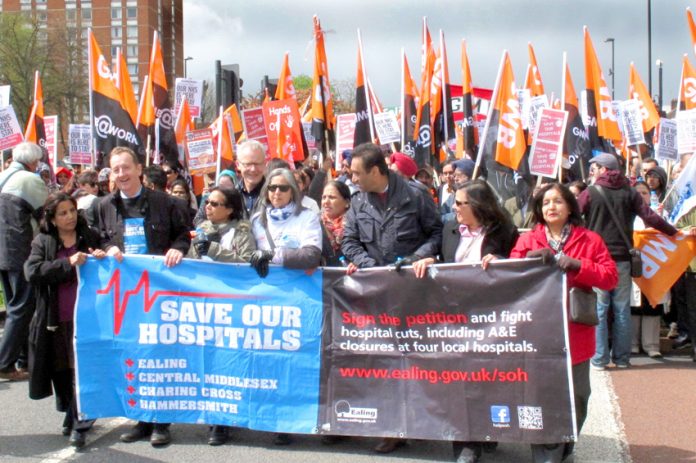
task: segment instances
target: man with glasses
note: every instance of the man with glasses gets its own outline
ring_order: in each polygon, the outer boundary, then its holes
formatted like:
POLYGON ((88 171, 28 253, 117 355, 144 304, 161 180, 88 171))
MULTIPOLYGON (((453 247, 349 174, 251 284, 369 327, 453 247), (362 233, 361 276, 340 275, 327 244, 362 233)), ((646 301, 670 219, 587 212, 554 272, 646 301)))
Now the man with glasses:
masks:
MULTIPOLYGON (((180 263, 190 246, 189 218, 185 203, 164 193, 143 187, 141 179, 143 169, 138 157, 129 147, 116 147, 111 152, 108 159, 116 189, 97 203, 96 208, 97 226, 101 241, 100 246, 110 256, 121 262, 125 254, 143 254, 164 256, 164 265, 170 268, 180 263)), ((170 440, 169 424, 138 422, 132 429, 119 437, 122 442, 134 442, 149 436, 151 445, 160 446, 168 444, 170 440)))
POLYGON ((238 190, 242 193, 244 206, 244 218, 249 220, 255 210, 259 197, 260 193, 265 181, 266 159, 266 153, 262 144, 255 140, 249 140, 239 145, 237 154, 238 162, 238 167, 241 175, 241 179, 236 186, 238 190))

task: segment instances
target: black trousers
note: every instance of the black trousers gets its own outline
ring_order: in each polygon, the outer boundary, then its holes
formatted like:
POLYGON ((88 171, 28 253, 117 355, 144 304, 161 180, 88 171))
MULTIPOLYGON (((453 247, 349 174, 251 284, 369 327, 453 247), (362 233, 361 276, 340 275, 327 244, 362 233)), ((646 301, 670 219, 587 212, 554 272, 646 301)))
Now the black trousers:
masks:
POLYGON ((6 307, 6 317, 4 334, 0 342, 0 370, 5 371, 14 369, 16 364, 21 367, 27 367, 27 347, 29 327, 35 308, 35 302, 31 285, 27 282, 22 271, 16 271, 0 270, 0 279, 3 289, 6 307))

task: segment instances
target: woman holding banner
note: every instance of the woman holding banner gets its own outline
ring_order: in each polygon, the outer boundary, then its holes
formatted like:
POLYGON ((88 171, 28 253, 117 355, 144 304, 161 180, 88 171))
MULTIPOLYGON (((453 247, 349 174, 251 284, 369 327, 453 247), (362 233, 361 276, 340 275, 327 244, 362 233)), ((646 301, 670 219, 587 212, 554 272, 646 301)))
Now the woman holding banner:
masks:
POLYGON ((84 218, 78 213, 76 200, 65 193, 59 192, 51 195, 47 200, 40 232, 32 243, 31 253, 24 266, 25 277, 34 287, 36 310, 30 326, 29 361, 30 376, 29 391, 30 399, 40 399, 50 396, 55 391, 58 410, 66 413, 63 423, 63 435, 70 435, 69 444, 79 449, 85 445, 85 433, 93 424, 93 420, 85 421, 78 419, 75 392, 75 370, 73 346, 73 314, 77 293, 77 280, 76 267, 85 263, 88 253, 97 258, 104 258, 105 252, 99 249, 99 237, 88 226, 84 218))
MULTIPOLYGON (((510 258, 541 257, 543 262, 558 265, 567 275, 567 287, 591 292, 595 288, 608 291, 614 288, 619 280, 616 266, 604 242, 600 236, 582 226, 582 219, 579 207, 573 194, 566 186, 556 183, 550 183, 543 186, 533 198, 533 211, 536 224, 534 228, 520 237, 511 253, 510 258)), ((571 322, 570 317, 568 327, 574 396, 575 400, 577 429, 579 434, 586 417, 588 400, 591 392, 589 373, 590 360, 595 353, 595 326, 571 322)), ((569 456, 573 450, 574 443, 551 443, 547 444, 532 444, 533 458, 535 462, 560 462, 569 456)))
MULTIPOLYGON (((204 209, 207 219, 198 225, 187 257, 200 259, 206 258, 219 262, 248 263, 252 254, 256 249, 256 243, 249 222, 243 219, 243 205, 241 193, 235 189, 216 186, 211 189, 207 198, 204 202, 204 209)), ((225 444, 229 437, 230 426, 214 425, 209 429, 208 444, 212 446, 217 446, 225 444)), ((175 188, 177 180, 173 184, 175 188)))
MULTIPOLYGON (((322 254, 322 230, 318 215, 301 205, 302 196, 292 173, 288 168, 278 168, 272 170, 268 175, 259 197, 259 210, 251 218, 253 234, 256 240, 257 250, 252 254, 250 262, 261 278, 265 278, 269 271, 269 264, 277 264, 289 269, 310 270, 320 266, 322 254)), ((278 433, 274 441, 275 445, 287 445, 291 443, 290 434, 278 433)))
MULTIPOLYGON (((475 180, 456 185, 452 208, 456 219, 446 222, 443 229, 441 252, 441 263, 481 263, 485 270, 490 262, 499 258, 507 258, 519 235, 517 229, 509 217, 500 206, 491 187, 485 181, 475 180)), ((485 446, 495 448, 496 443, 454 441, 452 446, 457 463, 473 463, 478 461, 485 446)), ((418 278, 423 278, 429 266, 437 262, 433 256, 414 262, 413 267, 418 278)))

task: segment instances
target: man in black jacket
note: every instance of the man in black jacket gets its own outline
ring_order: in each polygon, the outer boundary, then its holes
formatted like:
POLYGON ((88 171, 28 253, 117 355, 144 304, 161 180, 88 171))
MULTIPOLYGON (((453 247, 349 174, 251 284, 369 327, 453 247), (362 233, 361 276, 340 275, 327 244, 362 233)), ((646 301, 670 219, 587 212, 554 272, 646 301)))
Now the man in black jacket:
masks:
POLYGON ((603 239, 616 263, 620 281, 613 291, 601 291, 598 296, 597 309, 600 322, 596 331, 596 352, 590 363, 593 368, 601 370, 607 366, 610 360, 610 352, 608 342, 607 316, 609 309, 613 308, 614 320, 612 331, 611 359, 618 368, 627 368, 630 364, 630 357, 632 333, 632 324, 630 314, 631 270, 630 243, 625 239, 632 240, 634 218, 640 216, 647 227, 652 227, 671 236, 677 233, 676 229, 649 208, 644 202, 637 191, 631 188, 628 181, 619 168, 618 160, 614 155, 603 153, 591 159, 590 174, 593 180, 593 185, 582 192, 578 198, 578 203, 585 218, 587 228, 599 234, 603 239), (626 239, 616 225, 610 211, 600 193, 600 188, 605 195, 610 208, 614 211, 626 239))
MULTIPOLYGON (((411 184, 397 173, 390 171, 378 145, 365 143, 355 148, 351 162, 353 181, 361 191, 352 197, 351 206, 344 218, 344 235, 341 248, 350 263, 348 271, 352 273, 356 268, 362 268, 395 264, 397 271, 404 265, 409 265, 424 257, 437 255, 442 238, 442 225, 439 212, 429 192, 411 184)), ((389 453, 404 443, 401 439, 385 438, 374 449, 380 453, 389 453)))
MULTIPOLYGON (((96 212, 101 248, 121 262, 125 254, 144 254, 164 256, 165 266, 172 267, 180 263, 190 246, 189 221, 185 203, 164 193, 144 188, 142 184, 142 167, 137 156, 130 148, 118 147, 113 149, 109 157, 109 163, 116 186, 116 190, 100 200, 96 207, 96 212)), ((133 442, 149 436, 152 446, 164 445, 170 442, 169 424, 139 422, 132 430, 120 436, 122 442, 133 442)))

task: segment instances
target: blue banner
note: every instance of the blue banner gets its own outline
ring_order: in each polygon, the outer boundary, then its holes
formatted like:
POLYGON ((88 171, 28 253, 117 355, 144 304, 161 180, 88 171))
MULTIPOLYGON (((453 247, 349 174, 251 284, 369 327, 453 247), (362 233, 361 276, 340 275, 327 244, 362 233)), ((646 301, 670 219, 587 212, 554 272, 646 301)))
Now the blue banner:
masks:
POLYGON ((79 290, 76 312, 75 342, 78 403, 81 416, 89 419, 116 416, 151 422, 181 422, 231 425, 259 430, 304 433, 316 432, 319 402, 322 311, 322 269, 309 276, 304 272, 274 268, 266 279, 260 279, 250 266, 186 260, 172 269, 166 268, 161 257, 127 256, 120 264, 110 257, 100 261, 90 258, 79 270, 79 290))

